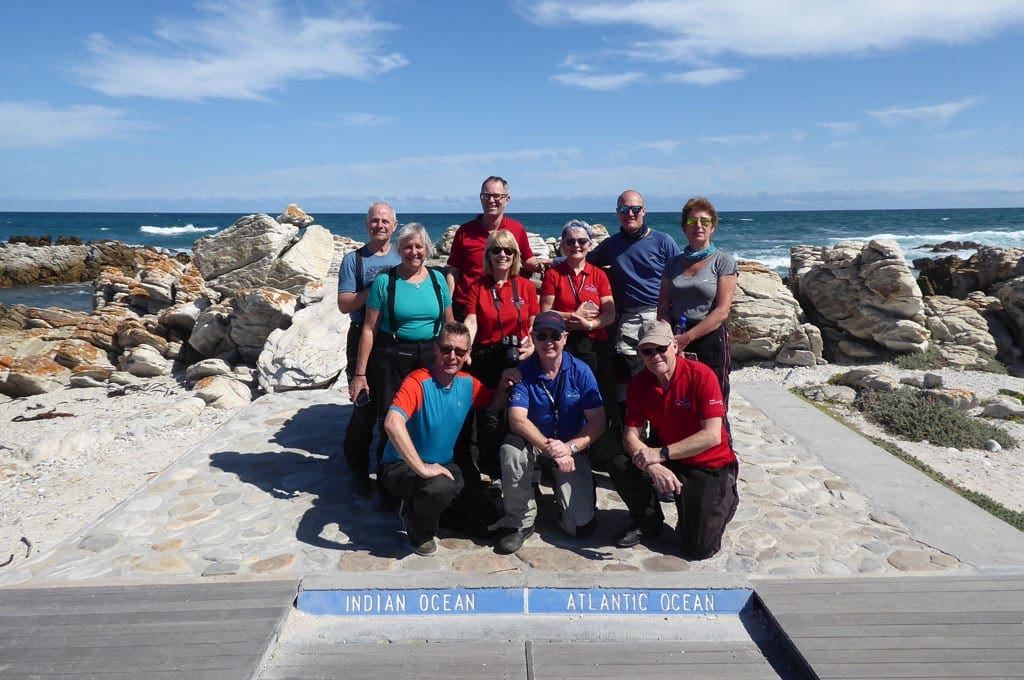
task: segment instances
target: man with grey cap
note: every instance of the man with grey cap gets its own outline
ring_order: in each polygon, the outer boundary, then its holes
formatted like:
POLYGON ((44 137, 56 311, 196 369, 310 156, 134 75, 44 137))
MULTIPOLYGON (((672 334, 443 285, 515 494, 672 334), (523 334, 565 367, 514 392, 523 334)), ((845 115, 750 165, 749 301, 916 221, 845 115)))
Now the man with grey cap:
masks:
POLYGON ((587 449, 605 429, 605 416, 596 379, 587 365, 564 350, 567 337, 565 321, 557 312, 547 311, 537 315, 533 324, 534 355, 520 364, 521 381, 513 386, 508 405, 509 434, 500 449, 504 517, 491 528, 505 528, 495 548, 505 554, 517 551, 533 532, 537 509, 533 488, 536 461, 551 467, 555 495, 560 507, 559 525, 569 536, 584 537, 596 527, 596 496, 587 449))
POLYGON ((722 535, 738 504, 736 485, 738 464, 724 425, 725 407, 717 377, 709 367, 696 360, 677 355, 677 345, 671 328, 664 320, 643 323, 638 347, 645 369, 631 380, 628 386, 622 452, 612 459, 611 476, 616 489, 628 507, 633 523, 615 544, 625 549, 662 533, 664 518, 658 493, 674 494, 679 517, 678 529, 683 557, 700 561, 720 551, 722 535), (644 427, 649 424, 660 445, 652 446, 643 440, 644 427))

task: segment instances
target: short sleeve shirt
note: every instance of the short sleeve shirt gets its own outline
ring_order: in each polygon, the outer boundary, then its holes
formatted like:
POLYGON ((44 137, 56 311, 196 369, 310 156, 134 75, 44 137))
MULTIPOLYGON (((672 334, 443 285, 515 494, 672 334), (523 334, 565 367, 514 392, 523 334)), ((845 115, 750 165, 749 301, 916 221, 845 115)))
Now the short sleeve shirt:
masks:
MULTIPOLYGON (((453 293, 453 301, 466 305, 473 284, 485 276, 484 265, 484 252, 490 232, 481 222, 482 216, 478 215, 475 219, 460 226, 454 235, 447 264, 460 270, 460 276, 453 293)), ((521 223, 504 215, 499 228, 511 232, 517 242, 522 263, 534 256, 525 229, 521 223)))
POLYGON ((609 276, 614 294, 616 306, 619 310, 641 306, 656 307, 660 289, 660 282, 666 262, 682 253, 678 245, 669 235, 650 229, 644 237, 637 239, 628 236, 621 231, 605 239, 588 254, 588 261, 599 267, 609 267, 609 276))
POLYGON ((649 421, 660 441, 667 445, 680 441, 700 430, 702 421, 711 418, 723 418, 721 443, 681 462, 675 460, 667 462, 669 466, 719 468, 736 461, 735 455, 731 448, 724 423, 726 412, 718 380, 713 371, 703 363, 679 357, 671 380, 667 388, 663 388, 653 374, 645 369, 631 379, 627 388, 627 410, 624 422, 629 427, 641 428, 649 421))
POLYGON ((395 319, 390 319, 388 300, 388 273, 381 274, 374 280, 367 299, 367 307, 379 311, 381 315, 378 330, 395 335, 402 341, 416 341, 429 340, 434 337, 438 319, 442 317, 445 309, 451 305, 451 299, 445 278, 438 271, 428 270, 428 278, 417 285, 396 277, 395 286, 395 319), (431 280, 431 276, 438 282, 443 306, 438 308, 437 294, 431 280))
POLYGON ((490 276, 486 276, 472 286, 466 305, 466 314, 476 314, 477 330, 473 345, 479 346, 490 345, 500 342, 503 337, 515 335, 522 340, 530 331, 530 319, 539 313, 539 300, 535 286, 530 280, 520 277, 516 277, 500 287, 492 286, 493 281, 490 276), (517 313, 514 298, 512 280, 514 280, 520 306, 517 313))
MULTIPOLYGON (((584 301, 591 301, 600 309, 602 298, 611 297, 612 293, 610 282, 604 271, 589 263, 585 264, 582 272, 577 276, 570 267, 567 261, 563 261, 545 273, 540 292, 541 297, 554 296, 552 310, 569 313, 575 312, 584 301)), ((606 338, 605 329, 600 328, 586 334, 592 338, 602 340, 606 338)))
POLYGON ((523 408, 528 410, 528 419, 546 436, 565 441, 574 437, 582 430, 586 423, 585 411, 602 407, 603 402, 595 376, 587 365, 567 352, 563 352, 560 376, 554 381, 544 377, 538 357, 534 355, 519 365, 523 380, 512 387, 508 408, 523 408), (555 413, 557 407, 557 431, 555 413))
POLYGON ((696 275, 692 277, 684 275, 685 264, 682 256, 674 258, 667 263, 662 277, 667 280, 672 319, 677 319, 684 314, 690 322, 703 320, 713 307, 717 293, 719 278, 738 274, 738 268, 734 257, 730 254, 717 249, 696 275))
MULTIPOLYGON (((420 458, 426 463, 449 464, 452 460, 454 446, 470 408, 483 409, 492 402, 494 391, 484 386, 474 377, 462 372, 458 373, 449 387, 443 387, 436 382, 427 368, 421 368, 410 374, 402 383, 389 409, 398 413, 406 419, 407 430, 420 458)), ((397 462, 401 457, 389 440, 383 455, 382 462, 397 462)))
MULTIPOLYGON (((357 293, 370 287, 378 275, 401 263, 401 257, 396 248, 391 247, 386 255, 377 255, 369 254, 367 247, 365 246, 346 254, 339 269, 338 293, 357 293), (362 258, 362 281, 356 281, 356 258, 362 258)), ((355 323, 362 323, 365 311, 361 308, 350 313, 350 320, 355 323)))

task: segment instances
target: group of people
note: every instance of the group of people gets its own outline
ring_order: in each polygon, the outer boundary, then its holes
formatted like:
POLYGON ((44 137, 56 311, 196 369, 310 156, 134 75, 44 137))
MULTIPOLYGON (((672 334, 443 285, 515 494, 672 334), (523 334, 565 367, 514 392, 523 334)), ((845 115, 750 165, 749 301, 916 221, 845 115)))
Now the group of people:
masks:
POLYGON ((621 229, 595 246, 591 225, 576 219, 563 226, 558 260, 533 253, 523 225, 503 213, 510 200, 507 180, 492 175, 480 187, 481 214, 456 230, 446 268, 429 267, 434 247, 423 225, 403 225, 392 245, 398 219, 388 203, 374 203, 366 214, 367 244, 344 258, 339 275, 338 306, 350 316, 347 377, 354 408, 343 446, 357 494, 372 494, 370 451, 375 423, 379 424, 375 482, 383 503, 396 504, 413 551, 424 556, 435 553, 439 525, 480 537, 494 537, 497 552, 515 553, 533 533, 537 515, 536 488, 542 478, 549 480, 559 507, 559 528, 572 537, 587 537, 598 522, 593 464, 606 468, 632 519, 615 543, 625 549, 660 534, 665 524, 660 502, 673 499, 678 509, 681 553, 690 560, 715 555, 737 504, 737 466, 727 422, 730 365, 727 320, 738 277, 736 260, 711 242, 719 217, 706 198, 690 199, 683 208, 680 223, 688 244, 681 251, 673 238, 646 226, 644 199, 637 191, 623 191, 615 206, 621 229), (486 495, 481 475, 500 481, 501 513, 486 495), (540 273, 540 291, 529 276, 540 273))

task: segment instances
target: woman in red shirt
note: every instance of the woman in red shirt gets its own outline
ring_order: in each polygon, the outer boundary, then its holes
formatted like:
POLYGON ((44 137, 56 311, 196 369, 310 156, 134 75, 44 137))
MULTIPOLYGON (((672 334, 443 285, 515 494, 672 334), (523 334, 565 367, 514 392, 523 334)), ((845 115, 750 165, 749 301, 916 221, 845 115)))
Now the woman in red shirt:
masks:
MULTIPOLYGON (((499 229, 492 232, 488 238, 484 255, 484 277, 471 286, 467 303, 465 324, 470 330, 472 349, 468 371, 488 387, 495 388, 503 370, 517 365, 532 354, 534 349, 530 333, 534 317, 540 312, 536 286, 528 279, 519 276, 522 264, 521 255, 515 237, 508 231, 499 229)), ((477 411, 476 420, 478 454, 466 453, 468 432, 464 429, 461 441, 463 451, 461 467, 468 485, 479 481, 479 471, 484 471, 493 479, 499 477, 498 450, 503 432, 503 413, 477 411)), ((475 415, 471 413, 467 421, 467 428, 475 415)))

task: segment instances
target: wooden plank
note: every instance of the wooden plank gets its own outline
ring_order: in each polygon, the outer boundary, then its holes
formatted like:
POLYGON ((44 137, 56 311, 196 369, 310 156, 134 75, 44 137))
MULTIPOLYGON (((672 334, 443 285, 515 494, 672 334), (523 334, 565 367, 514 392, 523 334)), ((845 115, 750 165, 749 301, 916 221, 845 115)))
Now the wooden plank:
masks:
POLYGON ((1024 578, 1017 576, 790 581, 757 584, 756 595, 815 672, 822 678, 935 678, 972 677, 1024 678, 1024 578))
POLYGON ((39 589, 7 589, 0 592, 7 613, 0 618, 0 673, 4 678, 55 677, 76 680, 93 677, 116 678, 148 678, 175 677, 231 679, 253 678, 268 647, 293 605, 298 583, 275 581, 235 584, 230 582, 180 585, 39 589))
POLYGON ((709 680, 724 678, 774 679, 778 677, 769 662, 753 642, 693 641, 632 641, 627 643, 621 642, 532 642, 532 661, 533 677, 537 680, 544 678, 605 678, 641 680, 649 678, 684 677, 698 676, 709 680))

